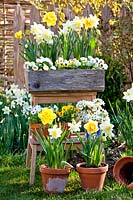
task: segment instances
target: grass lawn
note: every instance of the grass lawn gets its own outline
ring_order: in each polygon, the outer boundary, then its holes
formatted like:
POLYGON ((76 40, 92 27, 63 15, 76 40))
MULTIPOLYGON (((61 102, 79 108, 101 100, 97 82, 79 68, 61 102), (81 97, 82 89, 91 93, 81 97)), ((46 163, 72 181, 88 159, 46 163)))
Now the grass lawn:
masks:
POLYGON ((130 190, 121 185, 117 184, 113 179, 112 177, 107 177, 105 182, 103 191, 101 192, 84 192, 81 187, 79 178, 77 173, 74 169, 70 176, 68 182, 66 189, 64 193, 59 195, 49 195, 45 193, 44 193, 41 182, 41 178, 39 170, 39 165, 44 161, 40 160, 40 156, 38 156, 38 158, 36 170, 36 176, 35 183, 33 186, 29 186, 29 169, 25 167, 25 155, 16 155, 14 156, 10 155, 6 155, 4 156, 0 156, 0 200, 61 200, 71 200, 69 199, 76 200, 83 200, 87 199, 92 200, 133 200, 133 190, 130 190))

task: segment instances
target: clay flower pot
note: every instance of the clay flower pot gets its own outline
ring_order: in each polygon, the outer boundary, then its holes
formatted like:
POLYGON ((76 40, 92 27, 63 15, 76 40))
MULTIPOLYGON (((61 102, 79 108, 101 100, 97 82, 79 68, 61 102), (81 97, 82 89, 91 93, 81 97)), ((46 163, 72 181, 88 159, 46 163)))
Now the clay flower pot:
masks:
POLYGON ((41 128, 45 137, 46 136, 48 135, 48 125, 45 125, 45 128, 43 124, 39 123, 36 124, 31 124, 29 125, 30 131, 31 134, 30 134, 33 140, 33 142, 38 143, 38 141, 35 135, 34 136, 34 132, 36 132, 36 130, 41 137, 42 137, 41 134, 41 128))
POLYGON ((84 162, 82 163, 80 163, 76 165, 76 168, 79 174, 80 179, 81 181, 81 185, 84 190, 87 191, 95 190, 102 191, 103 185, 104 185, 104 181, 106 176, 106 172, 108 171, 108 165, 104 163, 102 164, 103 166, 95 168, 87 168, 85 165, 87 164, 84 162))
POLYGON ((70 172, 71 172, 71 168, 69 167, 64 168, 66 169, 59 169, 49 168, 45 165, 41 165, 40 168, 41 175, 42 179, 43 187, 45 192, 50 194, 59 193, 63 193, 66 186, 68 177, 70 172))
POLYGON ((113 170, 113 175, 116 181, 117 182, 123 184, 128 187, 128 188, 133 189, 133 156, 127 156, 120 158, 115 164, 113 170))

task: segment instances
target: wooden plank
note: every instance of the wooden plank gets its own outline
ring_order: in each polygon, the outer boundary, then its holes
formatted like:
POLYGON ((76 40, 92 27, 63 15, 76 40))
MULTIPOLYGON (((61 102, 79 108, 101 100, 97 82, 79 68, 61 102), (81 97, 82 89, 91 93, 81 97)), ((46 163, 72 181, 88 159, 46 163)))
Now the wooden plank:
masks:
POLYGON ((103 91, 105 86, 105 71, 103 70, 75 70, 71 69, 73 70, 66 70, 46 71, 25 71, 25 74, 26 86, 30 93, 31 92, 36 92, 53 91, 57 92, 58 91, 103 91))
MULTIPOLYGON (((15 83, 19 85, 21 87, 25 86, 24 85, 24 72, 23 65, 24 61, 23 60, 20 56, 21 46, 20 48, 19 42, 20 42, 19 40, 14 38, 14 75, 15 83)), ((17 5, 15 10, 14 17, 15 21, 14 19, 14 33, 20 30, 22 30, 24 32, 25 21, 24 12, 22 9, 23 8, 19 5, 17 5)))
POLYGON ((36 92, 32 93, 32 97, 33 105, 41 104, 46 103, 68 103, 77 102, 81 100, 86 100, 91 101, 96 98, 96 94, 97 94, 96 92, 92 92, 86 91, 88 92, 78 91, 79 92, 73 91, 60 91, 56 92, 41 92, 43 93, 36 92))
POLYGON ((34 22, 39 23, 40 23, 40 11, 33 5, 32 7, 31 5, 30 19, 30 24, 32 25, 34 22))

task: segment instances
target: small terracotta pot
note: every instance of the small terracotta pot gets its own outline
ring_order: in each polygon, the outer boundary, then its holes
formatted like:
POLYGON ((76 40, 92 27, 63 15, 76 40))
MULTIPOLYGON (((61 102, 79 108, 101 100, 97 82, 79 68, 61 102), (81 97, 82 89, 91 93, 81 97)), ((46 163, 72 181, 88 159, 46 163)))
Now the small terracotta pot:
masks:
POLYGON ((48 134, 48 125, 45 125, 45 128, 43 124, 39 123, 36 124, 30 124, 29 127, 31 131, 31 135, 33 140, 35 141, 33 142, 38 142, 38 141, 35 135, 34 136, 34 132, 36 132, 36 130, 41 137, 42 139, 41 129, 43 132, 44 136, 47 136, 48 134))
POLYGON ((104 183, 105 177, 106 177, 106 173, 108 170, 108 165, 104 163, 102 163, 103 166, 102 167, 92 168, 87 168, 85 167, 86 163, 84 162, 82 163, 80 163, 76 165, 76 168, 79 174, 80 179, 81 181, 81 185, 84 190, 87 191, 95 190, 102 191, 104 183))
POLYGON ((63 193, 66 186, 68 177, 70 172, 71 172, 71 168, 69 167, 64 168, 66 169, 59 169, 49 168, 45 165, 41 165, 40 168, 41 175, 42 179, 43 187, 45 192, 50 194, 59 193, 63 193))
POLYGON ((133 156, 127 156, 120 158, 115 164, 113 170, 113 175, 116 181, 117 182, 123 184, 128 187, 128 188, 133 189, 133 156))

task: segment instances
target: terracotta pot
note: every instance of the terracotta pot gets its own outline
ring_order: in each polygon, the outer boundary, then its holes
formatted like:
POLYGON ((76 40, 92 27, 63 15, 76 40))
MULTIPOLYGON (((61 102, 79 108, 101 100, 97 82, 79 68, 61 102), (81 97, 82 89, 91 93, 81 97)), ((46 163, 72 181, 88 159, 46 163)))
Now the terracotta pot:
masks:
POLYGON ((113 170, 113 175, 116 181, 116 182, 121 183, 128 187, 128 188, 133 189, 133 156, 127 156, 120 158, 115 164, 113 170))
POLYGON ((59 193, 63 193, 66 186, 67 181, 70 171, 71 173, 71 169, 72 168, 68 167, 64 169, 59 169, 49 168, 45 165, 41 165, 40 168, 41 175, 42 179, 43 187, 45 192, 50 194, 59 193))
POLYGON ((87 168, 85 167, 86 163, 84 162, 77 164, 76 167, 77 171, 78 171, 81 182, 81 185, 84 190, 87 191, 95 190, 102 191, 103 185, 104 185, 104 181, 106 176, 106 173, 108 169, 108 165, 104 163, 102 163, 103 166, 102 167, 94 168, 87 168))
POLYGON ((34 136, 34 132, 36 132, 36 130, 41 137, 42 139, 42 135, 40 130, 42 130, 45 137, 46 136, 48 135, 48 125, 45 125, 45 128, 43 124, 39 123, 35 124, 30 124, 29 126, 32 138, 34 142, 38 142, 38 141, 35 135, 34 136))

